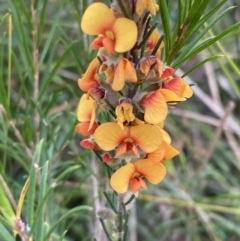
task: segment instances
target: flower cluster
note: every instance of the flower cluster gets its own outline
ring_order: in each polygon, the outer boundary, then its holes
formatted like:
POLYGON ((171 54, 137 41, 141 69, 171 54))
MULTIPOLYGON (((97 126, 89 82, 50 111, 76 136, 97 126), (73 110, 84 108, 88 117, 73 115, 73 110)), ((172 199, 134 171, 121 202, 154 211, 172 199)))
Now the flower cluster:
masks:
POLYGON ((97 57, 91 62, 86 72, 78 81, 79 88, 86 93, 81 97, 77 112, 78 123, 76 127, 76 131, 87 138, 80 142, 81 146, 98 152, 104 162, 116 169, 110 180, 111 187, 118 193, 124 193, 129 190, 135 193, 142 189, 146 189, 145 179, 154 184, 161 182, 167 172, 162 162, 179 154, 178 150, 171 146, 171 139, 169 135, 164 129, 164 121, 167 117, 169 106, 184 101, 192 95, 192 91, 189 85, 180 77, 175 75, 175 70, 161 61, 161 51, 164 46, 163 38, 150 23, 151 15, 155 15, 159 8, 154 0, 139 0, 135 1, 123 0, 120 7, 117 0, 112 2, 111 8, 100 2, 94 3, 89 6, 82 17, 81 26, 84 33, 97 36, 91 44, 91 49, 98 49, 97 57), (123 11, 131 8, 131 12, 123 11))

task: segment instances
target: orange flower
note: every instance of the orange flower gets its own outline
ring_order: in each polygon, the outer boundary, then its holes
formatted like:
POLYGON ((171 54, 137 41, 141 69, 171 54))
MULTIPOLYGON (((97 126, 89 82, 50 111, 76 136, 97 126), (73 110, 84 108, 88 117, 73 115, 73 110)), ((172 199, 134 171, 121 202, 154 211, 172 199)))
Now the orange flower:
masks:
MULTIPOLYGON (((147 42, 146 51, 146 53, 147 51, 150 55, 151 53, 155 47, 155 46, 160 38, 161 37, 157 30, 154 30, 150 36, 147 42)), ((161 48, 165 47, 164 46, 164 42, 162 41, 155 55, 158 59, 160 57, 161 53, 161 48)))
POLYGON ((123 130, 123 124, 124 122, 129 123, 133 121, 134 121, 135 117, 133 113, 133 107, 130 103, 126 102, 124 102, 117 106, 115 112, 117 116, 117 122, 121 127, 123 130))
POLYGON ((105 64, 103 64, 100 71, 104 72, 106 76, 106 79, 108 83, 112 83, 112 89, 116 91, 120 91, 124 86, 126 80, 130 81, 131 82, 137 82, 137 77, 135 68, 129 60, 125 58, 121 58, 116 67, 114 69, 113 65, 108 66, 105 64))
POLYGON ((142 15, 145 10, 149 10, 150 11, 152 15, 156 15, 156 11, 160 10, 159 9, 159 7, 155 2, 155 0, 137 0, 136 7, 136 14, 137 12, 138 16, 142 16, 142 15))
POLYGON ((94 3, 89 6, 86 10, 82 18, 81 25, 82 30, 87 34, 92 35, 100 35, 92 42, 92 48, 97 49, 100 47, 104 47, 109 54, 114 51, 121 53, 125 52, 131 49, 135 45, 137 38, 137 27, 134 21, 126 18, 115 18, 113 11, 104 4, 97 2, 99 3, 94 3))
POLYGON ((157 149, 160 144, 161 144, 162 140, 162 135, 160 130, 155 126, 146 124, 135 126, 126 126, 122 129, 117 123, 113 123, 109 122, 110 123, 105 123, 101 125, 95 130, 94 137, 96 142, 101 149, 105 151, 109 151, 113 150, 117 147, 116 157, 122 156, 124 154, 130 151, 133 152, 134 156, 138 157, 139 153, 137 147, 138 145, 141 149, 141 150, 147 153, 151 152, 157 149))
POLYGON ((90 131, 94 123, 96 116, 96 111, 97 105, 95 101, 89 96, 86 94, 84 94, 81 98, 78 106, 77 113, 77 117, 80 122, 85 122, 89 123, 87 131, 90 131))
POLYGON ((99 65, 99 62, 97 58, 95 58, 90 64, 86 72, 82 77, 83 78, 78 79, 78 85, 81 90, 86 92, 92 88, 95 87, 99 86, 99 78, 97 73, 97 69, 99 65))
POLYGON ((180 97, 186 98, 190 98, 192 96, 193 92, 189 85, 185 83, 183 79, 180 77, 176 77, 174 78, 173 78, 164 82, 162 86, 162 88, 167 89, 172 91, 177 95, 180 97))
POLYGON ((146 189, 146 184, 143 178, 146 178, 149 182, 153 184, 157 184, 162 181, 166 174, 166 169, 163 164, 159 163, 155 163, 147 159, 141 159, 133 163, 129 163, 117 170, 112 176, 110 180, 110 184, 115 191, 119 193, 125 193, 128 189, 130 185, 131 192, 135 193, 137 192, 141 189, 146 189))

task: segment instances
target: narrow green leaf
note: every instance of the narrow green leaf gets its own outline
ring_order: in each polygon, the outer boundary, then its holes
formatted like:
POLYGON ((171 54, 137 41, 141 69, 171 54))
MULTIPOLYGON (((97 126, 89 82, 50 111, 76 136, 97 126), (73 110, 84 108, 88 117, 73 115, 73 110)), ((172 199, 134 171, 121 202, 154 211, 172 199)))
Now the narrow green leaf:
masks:
POLYGON ((42 39, 43 31, 44 24, 45 20, 47 5, 48 5, 48 0, 43 0, 41 5, 43 6, 41 6, 41 10, 40 12, 39 5, 38 6, 37 12, 40 16, 37 17, 39 18, 38 33, 37 46, 39 47, 41 39, 42 39))
POLYGON ((160 13, 162 21, 165 37, 165 54, 167 57, 170 49, 171 49, 172 45, 172 31, 170 21, 170 17, 168 9, 166 2, 166 0, 158 0, 158 1, 160 8, 160 13))
POLYGON ((62 180, 66 179, 67 176, 71 174, 75 171, 81 167, 81 165, 73 165, 75 166, 71 166, 69 167, 57 177, 55 181, 57 182, 55 183, 57 183, 62 180))
POLYGON ((63 6, 64 6, 64 2, 63 2, 59 10, 58 11, 58 12, 55 19, 54 18, 53 24, 50 31, 49 32, 46 42, 44 43, 44 47, 42 51, 41 50, 41 54, 39 62, 39 67, 40 69, 42 65, 48 51, 52 41, 54 35, 58 26, 59 22, 59 18, 62 12, 63 6))
POLYGON ((196 65, 190 69, 186 72, 184 74, 182 77, 184 77, 188 75, 188 74, 192 72, 196 69, 197 69, 201 66, 210 61, 211 61, 215 60, 219 58, 223 58, 225 56, 223 55, 214 55, 216 56, 212 56, 207 58, 200 62, 196 65))
MULTIPOLYGON (((49 162, 47 161, 43 167, 41 171, 42 175, 41 176, 41 181, 39 193, 39 199, 38 197, 39 202, 37 203, 40 203, 44 198, 46 192, 47 180, 48 170, 49 162)), ((44 214, 45 210, 43 207, 36 218, 38 219, 36 227, 36 236, 38 241, 42 241, 43 239, 43 235, 44 229, 43 224, 44 226, 44 214)))
POLYGON ((79 212, 88 211, 92 211, 92 208, 88 206, 82 205, 84 206, 77 207, 72 209, 63 215, 56 223, 52 225, 47 234, 44 238, 44 241, 50 240, 49 239, 49 238, 54 230, 61 222, 65 220, 69 217, 79 212))
POLYGON ((0 236, 2 241, 15 241, 15 240, 5 227, 0 223, 0 236))
POLYGON ((14 219, 15 215, 12 207, 6 195, 2 185, 5 183, 2 176, 0 176, 0 207, 0 213, 7 219, 9 223, 12 223, 14 219))
MULTIPOLYGON (((179 57, 180 59, 182 54, 183 56, 191 50, 197 43, 207 32, 213 25, 217 22, 230 10, 234 8, 235 7, 230 7, 224 11, 215 18, 210 23, 207 27, 200 31, 197 37, 190 41, 192 42, 188 45, 188 46, 179 57)), ((180 50, 192 36, 192 34, 196 33, 199 29, 206 21, 206 18, 202 18, 204 19, 199 21, 201 22, 193 29, 193 32, 188 32, 185 34, 184 35, 184 39, 181 40, 175 50, 176 52, 180 50)), ((218 7, 222 6, 219 3, 218 7)), ((211 14, 213 14, 212 11, 211 14)))
POLYGON ((75 41, 72 43, 71 43, 62 55, 58 60, 53 69, 49 75, 47 79, 41 88, 39 98, 40 99, 44 96, 42 95, 46 93, 45 92, 48 86, 52 80, 58 69, 60 65, 63 60, 71 50, 72 46, 77 42, 75 41))
POLYGON ((196 47, 189 53, 185 57, 181 56, 182 57, 184 57, 181 60, 179 55, 179 57, 173 65, 174 68, 178 67, 180 64, 184 62, 188 59, 194 56, 203 50, 210 46, 216 42, 221 39, 230 32, 235 30, 236 29, 240 27, 240 23, 236 23, 228 28, 220 34, 215 37, 212 37, 207 39, 200 44, 196 47))
POLYGON ((31 227, 33 223, 34 219, 34 215, 35 211, 34 209, 35 199, 36 185, 38 168, 38 163, 39 163, 42 150, 43 140, 41 140, 37 146, 34 155, 32 165, 30 171, 30 177, 29 186, 27 194, 27 222, 30 226, 31 227))
POLYGON ((6 37, 6 31, 2 36, 2 43, 0 43, 0 102, 4 107, 9 117, 10 113, 10 108, 8 104, 7 94, 7 90, 4 84, 4 67, 3 63, 4 49, 4 44, 6 37))

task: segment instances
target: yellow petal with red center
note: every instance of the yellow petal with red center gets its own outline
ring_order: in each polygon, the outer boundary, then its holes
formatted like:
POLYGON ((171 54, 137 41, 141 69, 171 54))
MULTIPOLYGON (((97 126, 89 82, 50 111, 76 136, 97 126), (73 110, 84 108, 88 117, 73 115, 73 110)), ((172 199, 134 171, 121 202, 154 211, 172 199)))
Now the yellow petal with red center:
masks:
POLYGON ((123 142, 125 138, 128 138, 129 134, 129 128, 125 126, 123 130, 117 123, 113 123, 109 122, 110 123, 105 123, 101 125, 95 130, 94 137, 96 142, 102 150, 108 151, 112 150, 117 146, 123 142))
POLYGON ((185 88, 184 90, 183 97, 188 98, 190 98, 193 94, 193 92, 190 86, 184 82, 185 88))
POLYGON ((156 150, 161 143, 162 141, 162 135, 160 131, 156 126, 145 124, 141 125, 128 127, 130 128, 130 132, 129 134, 130 138, 134 140, 134 143, 139 145, 139 146, 144 152, 148 153, 153 151, 156 150))
POLYGON ((143 176, 148 179, 149 182, 153 184, 157 184, 163 180, 166 174, 166 169, 164 165, 160 163, 155 163, 150 160, 146 159, 141 159, 137 161, 134 164, 135 167, 137 172, 143 176))
POLYGON ((113 11, 104 4, 97 2, 99 3, 94 3, 89 6, 84 13, 82 19, 81 23, 81 27, 84 33, 91 35, 96 35, 101 34, 105 35, 107 31, 111 29, 116 19, 114 15, 113 11))
POLYGON ((97 58, 95 58, 90 64, 86 72, 82 78, 78 80, 78 85, 81 90, 86 92, 93 87, 99 86, 98 78, 97 73, 97 69, 99 65, 99 62, 97 58))
POLYGON ((129 50, 134 46, 137 40, 138 30, 137 32, 137 27, 134 21, 131 20, 126 18, 118 18, 114 23, 112 30, 114 34, 115 38, 115 51, 119 53, 127 52, 129 50))
POLYGON ((77 124, 75 128, 76 132, 84 136, 88 136, 92 135, 98 126, 96 122, 95 121, 91 127, 90 129, 90 122, 83 122, 78 124, 77 124))
POLYGON ((96 111, 97 105, 95 101, 89 96, 86 94, 84 94, 81 98, 78 106, 77 113, 77 117, 80 122, 90 122, 89 128, 91 129, 92 126, 95 120, 96 115, 96 111))
POLYGON ((118 169, 112 176, 110 180, 110 184, 113 189, 117 192, 120 193, 124 193, 128 190, 129 182, 131 178, 135 172, 135 167, 133 163, 129 163, 124 166, 118 169))
POLYGON ((165 98, 164 97, 161 92, 161 89, 158 89, 158 90, 144 97, 141 101, 141 102, 145 108, 144 120, 149 123, 152 124, 158 124, 165 120, 166 117, 168 112, 168 109, 165 98))
POLYGON ((161 89, 158 91, 160 91, 166 102, 179 102, 184 101, 187 99, 180 97, 172 91, 167 89, 161 89))

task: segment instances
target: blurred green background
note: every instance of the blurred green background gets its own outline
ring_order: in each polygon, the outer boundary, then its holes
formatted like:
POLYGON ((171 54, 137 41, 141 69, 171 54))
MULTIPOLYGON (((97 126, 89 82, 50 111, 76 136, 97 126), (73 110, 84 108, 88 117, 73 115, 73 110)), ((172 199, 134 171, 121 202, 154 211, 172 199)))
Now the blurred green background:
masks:
MULTIPOLYGON (((30 205, 31 196, 25 200, 21 217, 25 223, 31 219, 30 211, 32 208, 32 217, 39 221, 44 220, 45 224, 36 224, 46 232, 57 223, 50 240, 81 241, 93 240, 94 235, 98 241, 106 240, 95 212, 107 204, 101 192, 109 189, 107 174, 100 160, 91 152, 80 147, 78 142, 83 138, 75 133, 76 117, 75 111, 82 93, 77 85, 77 80, 86 70, 90 62, 96 54, 89 48, 92 38, 83 34, 80 28, 81 15, 92 0, 37 0, 32 3, 28 0, 0 0, 0 172, 2 177, 1 184, 5 183, 12 194, 7 195, 13 206, 17 204, 23 186, 29 175, 36 178, 36 182, 30 188, 35 205, 30 205), (34 174, 32 170, 32 160, 37 158, 40 167, 45 166, 45 177, 40 170, 34 174), (38 69, 34 63, 33 52, 34 48, 39 50, 38 69), (74 212, 84 205, 92 207, 94 211, 74 212), (31 9, 32 4, 37 5, 36 24, 31 9), (33 38, 32 31, 37 29, 37 35, 33 38), (41 153, 36 158, 36 149, 41 153), (46 178, 43 191, 43 177, 46 178), (68 215, 58 222, 67 212, 68 215)), ((194 96, 189 100, 171 109, 164 126, 171 135, 174 147, 181 151, 180 156, 165 162, 168 172, 164 181, 156 186, 149 186, 148 191, 141 191, 138 198, 131 208, 129 241, 178 241, 223 240, 240 241, 240 29, 235 29, 218 42, 179 66, 177 73, 182 75, 198 63, 213 55, 222 55, 226 56, 209 62, 195 70, 185 77, 186 83, 193 83, 194 96)), ((230 6, 238 6, 225 14, 202 38, 202 40, 222 32, 228 27, 240 21, 239 0, 228 0, 213 16, 217 16, 230 6)), ((166 1, 172 4, 170 13, 172 27, 177 20, 178 1, 166 1)), ((218 4, 219 0, 211 0, 208 6, 208 11, 218 4)), ((158 14, 152 21, 162 22, 158 14)), ((5 224, 5 218, 0 215, 0 222, 5 224)), ((191 42, 187 42, 183 48, 188 46, 191 42)), ((163 32, 160 23, 159 32, 163 32)), ((100 1, 109 4, 111 1, 100 1)))

